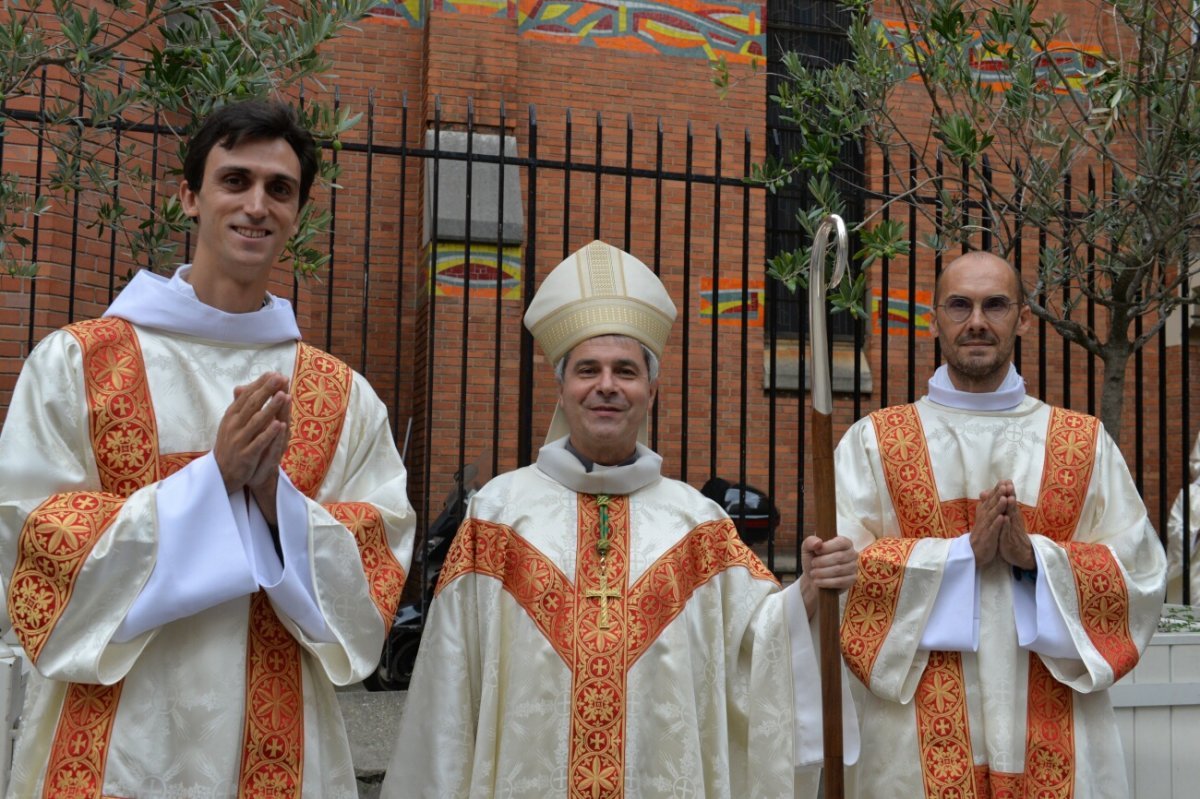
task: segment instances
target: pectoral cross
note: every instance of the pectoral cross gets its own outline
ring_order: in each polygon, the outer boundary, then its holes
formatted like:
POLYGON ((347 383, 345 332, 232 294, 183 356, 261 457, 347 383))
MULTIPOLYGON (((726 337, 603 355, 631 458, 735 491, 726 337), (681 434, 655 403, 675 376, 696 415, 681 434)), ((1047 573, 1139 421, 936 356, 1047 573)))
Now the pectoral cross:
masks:
POLYGON ((600 589, 588 589, 584 592, 586 598, 600 599, 600 612, 598 620, 598 627, 602 630, 610 629, 610 625, 608 601, 612 599, 617 599, 621 596, 620 591, 608 585, 607 570, 602 563, 600 574, 600 589))

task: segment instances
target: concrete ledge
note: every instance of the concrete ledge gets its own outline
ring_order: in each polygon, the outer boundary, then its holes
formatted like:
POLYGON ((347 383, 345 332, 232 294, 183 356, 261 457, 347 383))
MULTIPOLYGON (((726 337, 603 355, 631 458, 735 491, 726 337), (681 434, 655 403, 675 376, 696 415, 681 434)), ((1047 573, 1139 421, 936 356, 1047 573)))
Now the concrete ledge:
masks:
MULTIPOLYGON (((853 393, 856 389, 854 382, 854 368, 855 354, 853 341, 834 341, 831 366, 831 388, 834 393, 853 393)), ((801 376, 799 372, 799 354, 801 343, 793 340, 776 342, 776 361, 778 372, 776 379, 776 389, 783 391, 797 391, 801 389, 801 376)), ((859 353, 858 360, 861 372, 861 393, 868 394, 873 391, 873 381, 867 357, 864 351, 859 353)), ((771 354, 769 349, 763 348, 763 389, 769 391, 771 384, 771 354)), ((810 390, 811 370, 807 343, 803 344, 805 351, 803 382, 803 390, 810 390)))

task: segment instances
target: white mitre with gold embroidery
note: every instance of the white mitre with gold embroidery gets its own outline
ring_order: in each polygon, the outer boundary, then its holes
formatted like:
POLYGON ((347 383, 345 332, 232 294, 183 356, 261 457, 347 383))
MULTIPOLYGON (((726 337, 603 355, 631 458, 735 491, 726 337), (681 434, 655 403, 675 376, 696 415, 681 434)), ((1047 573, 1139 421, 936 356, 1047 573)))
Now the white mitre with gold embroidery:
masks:
MULTIPOLYGON (((676 315, 676 308, 660 279, 641 260, 597 239, 573 253, 550 272, 533 298, 524 317, 524 323, 551 363, 555 364, 581 342, 601 335, 624 335, 641 342, 660 359, 676 315)), ((560 411, 556 409, 547 438, 547 442, 563 437, 569 432, 560 411)), ((645 441, 644 427, 639 440, 645 441)))

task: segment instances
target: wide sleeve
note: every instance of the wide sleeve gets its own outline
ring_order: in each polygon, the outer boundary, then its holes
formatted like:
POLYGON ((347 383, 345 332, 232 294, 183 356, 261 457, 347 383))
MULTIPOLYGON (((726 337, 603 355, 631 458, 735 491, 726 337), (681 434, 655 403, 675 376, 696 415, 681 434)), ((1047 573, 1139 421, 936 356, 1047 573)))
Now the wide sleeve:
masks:
MULTIPOLYGON (((460 530, 447 560, 449 569, 431 605, 407 695, 394 750, 382 788, 382 799, 431 799, 469 796, 474 779, 476 740, 481 731, 500 730, 504 720, 492 717, 480 725, 484 644, 480 632, 479 576, 464 564, 473 559, 471 519, 460 530), (455 564, 465 565, 461 571, 455 569, 455 564)), ((490 668, 499 669, 501 664, 493 660, 490 668)))
MULTIPOLYGON (((149 633, 117 645, 112 638, 154 568, 157 543, 154 482, 125 496, 102 490, 91 443, 79 343, 67 332, 52 333, 31 353, 19 377, 0 438, 0 579, 4 580, 7 615, 29 658, 42 674, 52 679, 111 684, 121 679, 150 639, 149 633)), ((134 424, 115 430, 109 441, 115 455, 137 466, 156 443, 134 424)))
POLYGON ((1039 580, 1047 581, 1049 595, 1066 624, 1080 659, 1040 656, 1056 679, 1083 693, 1106 689, 1133 668, 1157 627, 1166 584, 1166 557, 1124 461, 1111 437, 1102 429, 1097 432, 1096 458, 1088 491, 1088 499, 1072 539, 1062 545, 1030 530, 1039 561, 1039 580))
POLYGON ((314 497, 300 497, 286 489, 280 492, 280 504, 294 498, 290 506, 279 504, 284 551, 306 553, 307 557, 285 558, 284 573, 277 591, 291 591, 296 602, 288 602, 286 597, 272 596, 272 602, 283 623, 306 649, 316 656, 330 681, 341 686, 361 680, 375 668, 385 638, 395 614, 411 559, 416 519, 408 500, 406 472, 392 437, 385 407, 364 379, 355 374, 335 461, 314 497), (288 615, 287 607, 304 607, 302 593, 311 589, 320 618, 305 625, 288 615), (325 623, 320 641, 303 632, 318 627, 325 623))
POLYGON ((859 569, 855 585, 849 592, 842 618, 841 636, 842 650, 848 667, 874 694, 891 701, 906 702, 912 698, 928 660, 928 650, 921 647, 922 636, 935 607, 954 539, 930 538, 901 538, 883 475, 875 433, 868 418, 851 426, 835 451, 835 473, 837 484, 837 517, 839 534, 850 537, 859 551, 859 569))

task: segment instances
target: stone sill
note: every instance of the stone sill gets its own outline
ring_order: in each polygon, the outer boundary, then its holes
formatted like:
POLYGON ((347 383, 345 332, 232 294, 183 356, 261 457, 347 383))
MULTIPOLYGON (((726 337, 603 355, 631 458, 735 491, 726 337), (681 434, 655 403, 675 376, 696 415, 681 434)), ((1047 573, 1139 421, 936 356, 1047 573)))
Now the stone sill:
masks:
MULTIPOLYGON (((808 345, 797 340, 776 341, 776 358, 778 373, 776 380, 776 389, 782 391, 797 391, 801 389, 798 365, 800 346, 805 348, 803 387, 806 391, 811 389, 811 374, 808 345)), ((834 340, 831 365, 831 385, 833 393, 855 393, 854 376, 854 366, 855 350, 853 341, 834 340)), ((861 394, 871 394, 873 390, 873 380, 865 351, 858 355, 861 372, 861 394)), ((771 386, 771 354, 768 348, 763 351, 763 389, 769 391, 771 386)))

